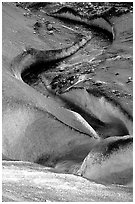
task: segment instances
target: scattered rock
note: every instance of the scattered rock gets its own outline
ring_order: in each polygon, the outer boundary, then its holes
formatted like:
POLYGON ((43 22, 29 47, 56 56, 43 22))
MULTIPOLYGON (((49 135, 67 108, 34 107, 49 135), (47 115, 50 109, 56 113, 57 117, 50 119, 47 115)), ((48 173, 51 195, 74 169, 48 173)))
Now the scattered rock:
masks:
POLYGON ((91 70, 91 73, 94 73, 95 71, 95 69, 93 67, 91 70))
POLYGON ((46 27, 48 31, 52 31, 53 29, 53 25, 49 23, 46 25, 46 27))
POLYGON ((78 72, 81 70, 78 68, 76 68, 75 71, 78 72))
POLYGON ((132 77, 128 77, 128 81, 125 83, 129 83, 132 82, 132 77))
POLYGON ((96 80, 95 85, 100 86, 102 85, 102 82, 101 81, 97 81, 96 80))
POLYGON ((42 23, 45 23, 45 18, 42 18, 42 23))
POLYGON ((120 92, 117 90, 112 90, 112 94, 113 92, 116 96, 120 96, 120 92))
POLYGON ((117 90, 112 90, 112 93, 115 93, 116 91, 117 90))
POLYGON ((31 15, 33 14, 29 12, 25 13, 22 14, 26 17, 32 16, 31 15))
POLYGON ((34 30, 38 30, 41 26, 42 28, 42 24, 37 21, 34 25, 34 30))
POLYGON ((132 81, 132 77, 128 77, 128 81, 132 81))
POLYGON ((70 81, 70 84, 74 84, 74 81, 70 81))
POLYGON ((118 72, 114 74, 117 76, 120 74, 118 72))
POLYGON ((130 97, 131 99, 132 95, 128 93, 124 93, 125 97, 130 97))
POLYGON ((18 1, 16 4, 16 7, 19 7, 20 5, 20 3, 18 1))
POLYGON ((68 79, 68 80, 73 81, 75 78, 75 76, 70 76, 68 79))
POLYGON ((115 96, 118 96, 119 98, 120 94, 119 92, 115 94, 117 95, 115 96))
POLYGON ((52 35, 53 34, 53 30, 47 32, 49 33, 47 34, 52 35))
POLYGON ((64 67, 60 67, 59 70, 60 71, 64 71, 65 68, 64 67))

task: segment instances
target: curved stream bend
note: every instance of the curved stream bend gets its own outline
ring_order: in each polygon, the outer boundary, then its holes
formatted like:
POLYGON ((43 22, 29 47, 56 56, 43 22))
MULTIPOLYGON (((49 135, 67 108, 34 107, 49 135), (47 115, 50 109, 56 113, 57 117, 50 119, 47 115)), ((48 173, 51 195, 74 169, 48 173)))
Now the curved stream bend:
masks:
MULTIPOLYGON (((93 93, 83 92, 82 89, 80 94, 79 91, 75 91, 75 94, 77 94, 78 98, 73 97, 72 92, 69 91, 69 95, 66 93, 62 95, 61 99, 70 103, 72 102, 71 106, 74 106, 72 112, 70 107, 69 109, 56 106, 56 109, 47 109, 47 111, 51 113, 64 123, 76 129, 78 129, 82 132, 87 134, 93 136, 93 138, 101 138, 101 134, 103 138, 111 136, 122 136, 132 134, 132 119, 129 119, 122 109, 116 106, 110 102, 106 101, 104 97, 97 97, 93 96, 93 93), (71 119, 76 120, 75 124, 72 124, 71 119), (100 127, 95 123, 100 122, 100 127), (88 112, 86 115, 86 109, 87 108, 88 112), (86 103, 85 105, 84 99, 86 99, 86 103), (108 128, 106 133, 105 128, 108 128), (109 130, 111 132, 108 134, 109 130), (99 134, 97 133, 99 130, 99 134)), ((67 48, 57 50, 53 50, 43 51, 32 48, 27 49, 13 60, 11 64, 11 69, 13 74, 18 80, 25 81, 25 75, 30 73, 39 66, 41 70, 37 70, 37 72, 41 73, 46 70, 46 66, 43 71, 43 67, 48 63, 53 63, 65 58, 73 54, 87 43, 91 38, 91 36, 87 36, 76 42, 71 46, 67 48)), ((100 18, 95 18, 98 20, 92 19, 91 23, 85 20, 83 21, 89 25, 93 25, 97 26, 101 23, 100 18)), ((114 37, 113 29, 110 24, 106 21, 105 25, 105 23, 103 27, 104 30, 107 24, 107 31, 111 33, 114 37)), ((102 145, 102 140, 99 140, 99 146, 102 145)), ((85 177, 89 178, 89 174, 85 173, 85 177)), ((49 103, 48 99, 46 97, 46 103, 49 103)), ((84 163, 82 168, 84 173, 84 163)), ((75 171, 71 169, 71 173, 75 171)), ((55 16, 58 17, 58 12, 55 16)), ((102 18, 103 22, 106 20, 102 18)), ((81 21, 83 20, 79 17, 81 21)), ((60 165, 56 165, 56 167, 60 165)), ((124 140, 120 139, 122 141, 124 140)))
MULTIPOLYGON (((59 62, 58 61, 70 56, 71 55, 86 44, 91 38, 91 36, 86 36, 88 37, 82 37, 80 41, 75 42, 72 46, 66 48, 55 50, 53 50, 43 51, 32 48, 30 48, 25 51, 16 57, 12 62, 10 67, 13 74, 18 80, 24 81, 24 77, 27 71, 30 75, 31 69, 33 72, 35 68, 36 69, 38 73, 43 72, 45 68, 46 64, 59 62)), ((73 111, 62 108, 59 107, 56 103, 52 102, 53 103, 53 107, 51 107, 50 103, 51 103, 46 97, 46 103, 47 111, 49 112, 62 122, 81 132, 85 133, 95 138, 99 138, 98 134, 97 134, 91 126, 77 113, 73 111)))
MULTIPOLYGON (((64 94, 59 96, 66 104, 66 108, 70 109, 76 113, 76 112, 83 117, 92 128, 99 134, 101 138, 106 138, 112 136, 122 136, 130 134, 132 135, 132 118, 128 117, 128 112, 127 114, 123 108, 117 103, 111 100, 109 100, 104 96, 102 95, 99 97, 94 96, 92 92, 89 94, 87 90, 81 90, 73 88, 64 94)), ((72 55, 87 43, 91 38, 91 36, 81 36, 72 46, 65 48, 57 50, 51 50, 43 51, 37 50, 33 48, 28 49, 18 56, 16 58, 12 63, 11 68, 15 76, 19 79, 25 81, 25 77, 33 72, 37 74, 44 72, 48 65, 55 63, 63 59, 72 55)), ((114 39, 114 29, 109 21, 104 18, 105 14, 95 16, 95 15, 91 16, 87 18, 78 14, 75 10, 69 7, 62 7, 62 8, 48 15, 56 17, 72 19, 86 24, 90 26, 93 25, 102 28, 105 32, 110 33, 109 36, 112 35, 114 39)), ((92 131, 95 138, 99 137, 92 131)))
POLYGON ((102 31, 107 34, 111 41, 113 41, 115 38, 115 31, 114 27, 111 22, 107 19, 106 15, 111 12, 114 8, 113 7, 105 11, 101 14, 92 14, 88 16, 80 14, 75 10, 72 8, 68 6, 65 6, 61 8, 50 13, 47 14, 50 15, 50 16, 64 20, 64 19, 67 20, 73 21, 77 23, 83 24, 92 28, 100 29, 99 30, 100 33, 102 31))
POLYGON ((82 47, 90 40, 91 40, 91 36, 81 36, 81 38, 79 37, 76 42, 72 45, 66 48, 55 50, 45 50, 47 51, 42 50, 38 50, 34 48, 26 48, 26 50, 15 58, 14 59, 11 63, 11 70, 16 78, 22 80, 25 70, 28 71, 29 69, 33 69, 35 67, 37 68, 38 66, 38 72, 42 72, 46 70, 43 70, 44 65, 46 65, 46 63, 55 63, 65 58, 70 56, 76 52, 82 47), (39 70, 39 66, 40 68, 42 70, 39 70))
MULTIPOLYGON (((70 56, 76 52, 82 47, 91 39, 91 35, 89 36, 81 36, 73 45, 66 48, 55 50, 48 50, 46 51, 38 50, 34 48, 28 48, 14 59, 11 64, 11 70, 16 78, 22 81, 25 81, 25 76, 31 72, 37 72, 37 74, 46 70, 49 63, 50 64, 55 63, 65 58, 70 56)), ((71 123, 68 118, 68 122, 63 120, 65 119, 63 118, 60 113, 60 117, 58 116, 59 112, 58 114, 51 111, 52 114, 54 115, 63 122, 65 122, 69 125, 78 129, 87 134, 91 135, 95 138, 99 138, 98 135, 91 126, 91 125, 86 122, 78 113, 72 111, 68 112, 67 110, 67 118, 69 113, 69 119, 71 114, 73 117, 78 118, 77 121, 81 121, 82 126, 82 128, 79 127, 80 123, 76 127, 76 121, 74 125, 74 127, 71 123), (83 127, 84 125, 85 127, 84 129, 83 127)), ((106 24, 110 25, 106 20, 106 24)), ((64 108, 60 110, 64 111, 64 108)))

